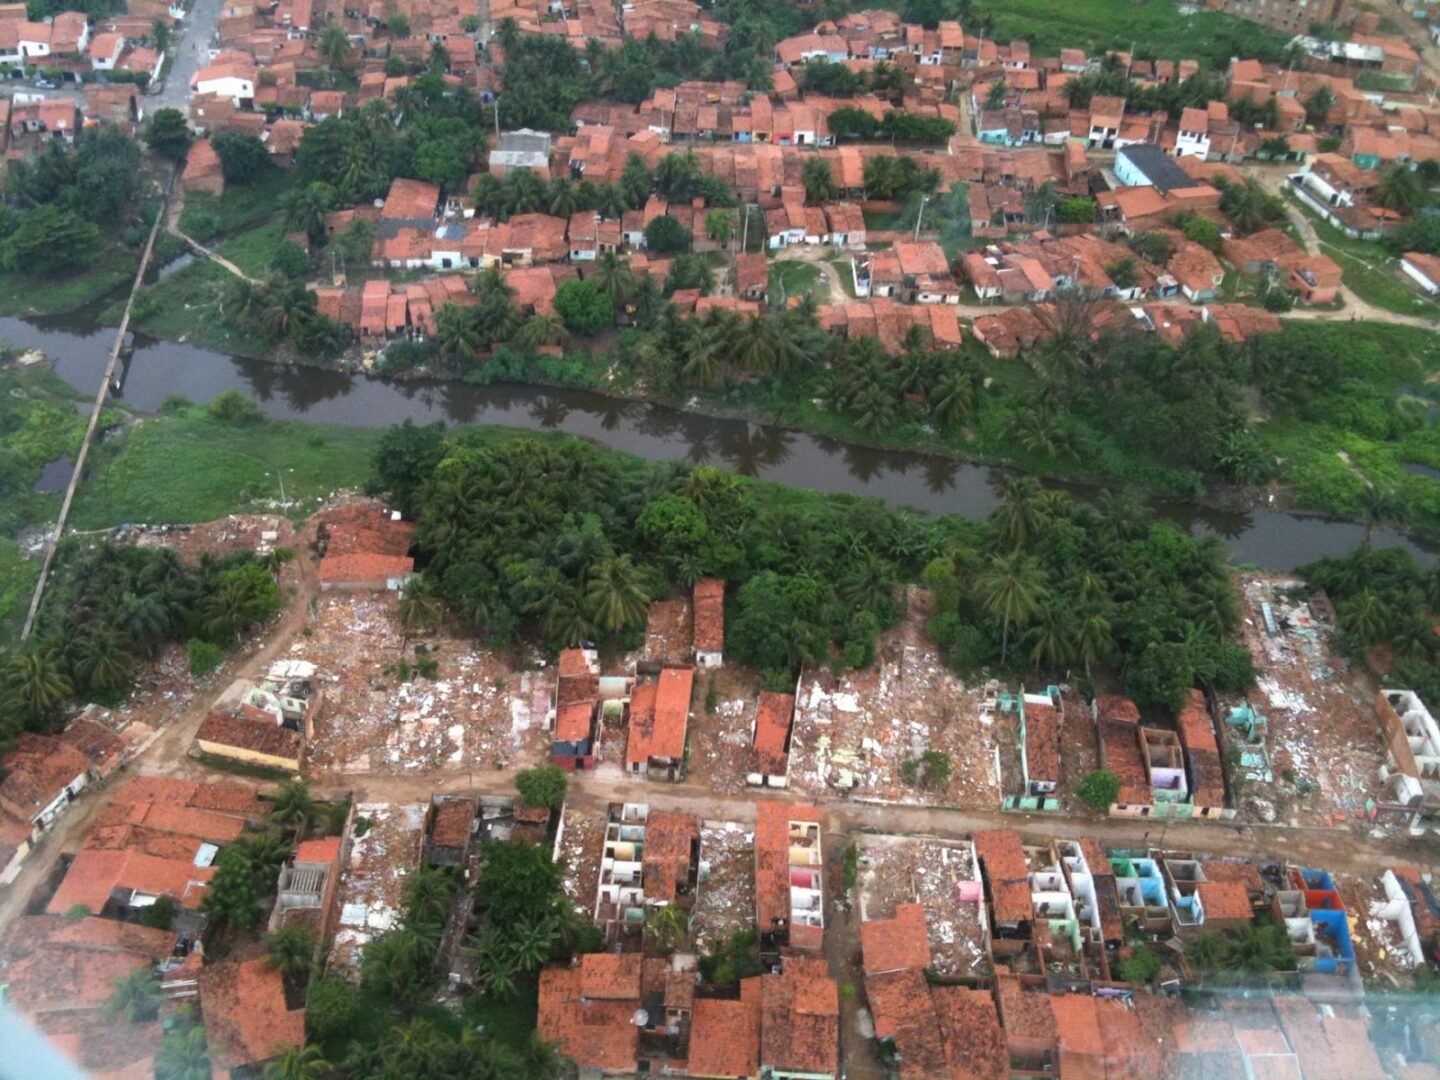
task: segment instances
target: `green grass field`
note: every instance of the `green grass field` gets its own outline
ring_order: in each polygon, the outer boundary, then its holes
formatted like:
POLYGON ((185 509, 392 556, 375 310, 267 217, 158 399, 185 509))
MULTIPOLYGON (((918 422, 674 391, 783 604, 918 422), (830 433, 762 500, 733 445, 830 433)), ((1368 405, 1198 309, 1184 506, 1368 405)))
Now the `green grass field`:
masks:
POLYGON ((93 478, 81 486, 70 520, 76 529, 101 528, 124 522, 198 522, 245 510, 257 510, 279 498, 278 469, 283 475, 286 498, 313 506, 316 499, 339 489, 362 486, 369 476, 371 455, 382 430, 276 421, 240 427, 216 421, 203 406, 188 406, 138 423, 124 436, 98 447, 93 478))
POLYGON ((777 261, 771 263, 769 273, 769 293, 773 303, 779 303, 791 297, 813 294, 821 302, 828 300, 829 290, 821 270, 813 264, 796 261, 777 261))
POLYGON ((1054 56, 1064 47, 1083 47, 1092 57, 1110 49, 1132 50, 1141 58, 1196 59, 1207 68, 1221 70, 1235 54, 1277 60, 1288 41, 1285 34, 1220 13, 1182 14, 1173 0, 975 0, 966 24, 985 19, 992 25, 987 36, 1001 42, 1024 38, 1036 55, 1054 56))

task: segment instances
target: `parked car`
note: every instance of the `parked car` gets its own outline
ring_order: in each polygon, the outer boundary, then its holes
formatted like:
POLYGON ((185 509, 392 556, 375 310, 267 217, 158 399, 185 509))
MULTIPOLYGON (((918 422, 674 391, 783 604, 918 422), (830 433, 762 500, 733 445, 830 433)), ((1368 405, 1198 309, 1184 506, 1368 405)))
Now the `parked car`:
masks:
POLYGON ((56 89, 57 85, 52 81, 45 79, 39 79, 35 84, 37 88, 51 90, 56 89))

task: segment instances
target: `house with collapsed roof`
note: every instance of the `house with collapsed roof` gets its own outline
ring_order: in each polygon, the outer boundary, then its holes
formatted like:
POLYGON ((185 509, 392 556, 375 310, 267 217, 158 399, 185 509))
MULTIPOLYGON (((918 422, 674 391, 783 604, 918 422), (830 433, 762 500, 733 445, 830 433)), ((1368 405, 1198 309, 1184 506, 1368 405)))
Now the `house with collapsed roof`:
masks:
POLYGON ((688 911, 696 901, 701 857, 699 819, 691 814, 651 809, 647 804, 611 804, 608 809, 594 914, 595 924, 602 929, 607 945, 618 946, 627 939, 638 940, 644 931, 646 918, 652 908, 672 905, 688 911))
POLYGON ((196 746, 202 753, 297 774, 301 771, 305 746, 313 736, 314 723, 323 705, 323 693, 315 674, 315 665, 303 660, 281 660, 273 663, 262 680, 236 679, 218 699, 196 733, 196 746))
POLYGON ((697 669, 719 668, 723 662, 725 620, 724 615, 725 581, 713 578, 702 578, 695 583, 692 594, 694 659, 697 669))
POLYGON ((786 947, 817 952, 822 946, 824 926, 823 858, 819 812, 814 806, 764 801, 756 803, 755 857, 756 921, 762 949, 775 951, 786 947))
POLYGON ((781 788, 788 785, 788 765, 795 708, 795 694, 770 691, 762 691, 758 700, 752 735, 750 761, 746 776, 747 783, 756 786, 781 788))
POLYGON ((408 554, 417 526, 401 519, 398 511, 387 511, 375 504, 366 503, 351 506, 324 515, 319 528, 319 541, 323 548, 319 572, 321 591, 399 591, 413 575, 414 561, 408 554))
POLYGON ((575 770, 593 768, 597 754, 605 716, 621 721, 629 704, 631 679, 621 676, 601 677, 597 652, 592 649, 563 649, 558 657, 556 688, 551 709, 551 722, 554 735, 551 747, 551 762, 563 768, 575 770))

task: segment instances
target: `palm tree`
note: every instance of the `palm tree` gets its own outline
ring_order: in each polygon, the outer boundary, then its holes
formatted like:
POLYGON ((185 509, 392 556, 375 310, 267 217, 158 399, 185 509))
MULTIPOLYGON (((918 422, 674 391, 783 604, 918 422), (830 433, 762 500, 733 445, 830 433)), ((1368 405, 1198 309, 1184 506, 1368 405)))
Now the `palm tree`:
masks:
POLYGON ((454 894, 454 883, 439 869, 426 869, 411 874, 404 890, 407 925, 425 927, 443 926, 449 915, 454 894))
POLYGON ((271 820, 279 824, 299 828, 311 819, 315 812, 315 804, 306 782, 302 780, 290 780, 281 784, 272 797, 272 809, 269 816, 271 820))
POLYGON ((715 323, 698 332, 687 347, 681 367, 681 375, 686 380, 707 388, 717 386, 724 380, 727 370, 726 358, 732 347, 729 335, 715 323))
POLYGON ((98 689, 113 689, 123 685, 129 674, 131 655, 119 633, 114 630, 102 627, 93 629, 79 641, 77 648, 79 673, 90 687, 98 689))
POLYGON ((1375 531, 1381 525, 1387 523, 1403 525, 1408 518, 1408 505, 1395 488, 1384 488, 1371 483, 1362 497, 1360 516, 1366 527, 1362 545, 1368 550, 1372 544, 1375 531))
POLYGON ((1038 671, 1042 666, 1057 670, 1069 664, 1077 649, 1077 640, 1073 622, 1067 609, 1060 605, 1051 603, 1040 608, 1038 621, 1034 630, 1031 657, 1038 671))
POLYGON ((335 192, 328 184, 318 182, 288 190, 282 200, 284 228, 288 232, 304 232, 314 245, 326 236, 326 215, 334 204, 335 192))
POLYGON ((1082 619, 1077 630, 1076 643, 1077 654, 1084 664, 1087 678, 1090 678, 1092 665, 1096 661, 1108 656, 1113 646, 1112 630, 1111 625, 1104 615, 1097 612, 1091 612, 1082 619))
POLYGON ((435 343, 438 356, 452 366, 459 366, 474 359, 487 342, 480 332, 472 309, 461 308, 447 301, 435 314, 435 343))
POLYGON ((546 197, 549 213, 554 216, 568 218, 580 208, 574 184, 568 177, 562 175, 553 177, 547 186, 546 197))
POLYGON ((1364 648, 1383 640, 1390 618, 1386 606, 1376 593, 1366 589, 1344 604, 1339 613, 1339 622, 1344 633, 1364 648))
POLYGON ((979 376, 972 368, 952 367, 943 372, 936 381, 927 397, 931 417, 943 428, 952 430, 971 416, 978 404, 979 392, 979 376))
POLYGON ((509 955, 517 971, 533 971, 539 968, 549 956, 559 936, 559 928, 555 920, 547 914, 524 919, 506 933, 509 955))
POLYGON ((628 210, 632 208, 624 189, 617 184, 600 185, 596 190, 595 197, 595 209, 603 218, 616 219, 620 218, 628 210))
POLYGON ((31 648, 12 657, 8 666, 7 679, 8 688, 17 700, 32 713, 43 716, 51 713, 74 693, 73 684, 63 670, 58 654, 52 648, 31 648))
POLYGON ((777 356, 776 336, 774 332, 774 320, 759 314, 752 314, 745 323, 743 329, 733 343, 734 358, 743 369, 754 374, 767 374, 774 369, 777 356))
POLYGON ((705 228, 708 236, 719 244, 722 248, 728 248, 734 230, 735 220, 735 212, 726 208, 709 211, 705 219, 705 228))
POLYGON ((475 207, 489 214, 498 216, 504 204, 505 188, 502 179, 491 173, 485 173, 480 176, 475 185, 472 196, 475 207))
POLYGON ((309 974, 313 967, 316 948, 315 938, 308 929, 298 926, 284 926, 265 938, 268 951, 267 963, 270 968, 278 970, 286 975, 300 976, 309 974))
POLYGON ((122 598, 116 610, 113 621, 116 627, 126 638, 133 647, 152 657, 157 648, 169 635, 172 624, 170 614, 158 593, 152 592, 137 595, 132 592, 122 598))
POLYGON ((210 1080, 212 1075, 211 1064, 203 1025, 192 1021, 171 1030, 165 1037, 155 1061, 155 1080, 210 1080))
POLYGON ((511 997, 517 990, 515 963, 510 956, 503 954, 495 948, 490 947, 481 951, 476 959, 476 974, 484 985, 486 992, 503 999, 511 997))
POLYGON ((685 942, 689 933, 689 917, 686 911, 673 904, 667 904, 650 910, 645 919, 645 932, 655 943, 660 952, 667 954, 673 952, 685 942))
POLYGON ((520 1053, 516 1075, 522 1075, 529 1080, 557 1080, 565 1074, 566 1062, 553 1044, 542 1039, 537 1031, 531 1031, 520 1053))
POLYGON ((653 275, 646 274, 638 278, 626 309, 634 323, 643 328, 650 328, 658 317, 665 304, 662 286, 653 275))
POLYGON ((807 200, 814 203, 824 203, 834 198, 837 192, 831 168, 827 160, 818 156, 811 156, 806 161, 802 169, 802 182, 807 200))
POLYGON ((866 197, 881 200, 888 200, 894 197, 903 179, 902 172, 898 159, 891 155, 878 155, 865 161, 863 172, 863 190, 866 197))
POLYGON ((1023 547, 1041 526, 1040 498, 1044 492, 1038 480, 1028 475, 1006 475, 999 482, 1001 501, 992 513, 992 519, 1015 548, 1023 547))
POLYGON ((645 583, 645 575, 632 561, 629 555, 618 555, 606 559, 591 569, 586 581, 585 598, 597 624, 603 630, 617 632, 643 619, 651 597, 645 583))
POLYGON ((545 315, 535 314, 526 319, 513 339, 515 344, 529 350, 533 350, 546 346, 562 344, 568 337, 563 319, 556 315, 545 315))
POLYGON ((404 630, 402 637, 402 649, 410 636, 417 630, 434 626, 439 622, 442 612, 441 598, 432 578, 423 574, 407 581, 397 606, 397 614, 404 630))
POLYGON ((976 582, 986 610, 992 615, 1003 619, 1001 664, 1007 657, 1009 632, 1012 623, 1025 623, 1033 616, 1046 594, 1044 573, 1037 561, 1023 555, 1017 550, 1007 554, 993 556, 988 567, 976 582))
POLYGON ((289 1046, 264 1066, 263 1080, 321 1080, 330 1073, 331 1066, 325 1059, 320 1047, 313 1045, 289 1046))
POLYGON ((1408 166, 1397 162, 1387 167, 1381 174, 1373 198, 1376 205, 1404 214, 1410 214, 1426 203, 1428 197, 1425 188, 1418 175, 1408 166))
POLYGON ((854 609, 872 611, 882 608, 893 600, 895 581, 894 571, 890 564, 873 552, 866 549, 855 562, 841 587, 841 595, 854 609))
POLYGON ((604 252, 598 258, 594 269, 590 275, 590 279, 610 300, 614 308, 618 310, 633 294, 637 281, 627 261, 614 252, 604 252))
POLYGON ((506 195, 504 207, 507 215, 539 212, 543 204, 545 193, 543 184, 530 169, 517 169, 509 173, 505 181, 506 195))
POLYGON ((316 40, 316 51, 331 73, 347 68, 352 53, 349 39, 343 28, 337 24, 332 23, 326 25, 321 31, 316 40))
POLYGON ((153 968, 146 966, 134 970, 128 976, 111 978, 112 993, 105 1003, 105 1011, 108 1016, 122 1018, 131 1023, 148 1022, 156 1017, 162 997, 161 987, 153 968))

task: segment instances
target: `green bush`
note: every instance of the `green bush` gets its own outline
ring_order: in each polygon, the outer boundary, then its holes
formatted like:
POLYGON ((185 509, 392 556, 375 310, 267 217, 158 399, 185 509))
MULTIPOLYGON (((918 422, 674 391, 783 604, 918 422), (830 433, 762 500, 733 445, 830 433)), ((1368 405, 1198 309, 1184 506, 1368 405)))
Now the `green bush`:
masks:
POLYGON ((190 638, 189 650, 190 658, 190 673, 195 678, 201 678, 216 670, 225 656, 218 645, 214 645, 199 638, 190 638))
POLYGON ((223 392, 212 401, 209 408, 212 417, 222 422, 238 426, 248 426, 261 422, 264 418, 260 406, 237 389, 230 389, 223 392))
POLYGON ((153 904, 141 908, 137 917, 138 922, 144 926, 155 929, 168 930, 173 922, 178 909, 174 900, 168 896, 161 896, 153 904))
POLYGON ((558 807, 564 800, 569 785, 566 771, 552 764, 543 764, 521 771, 516 777, 516 786, 525 807, 558 807))
POLYGON ((1076 792, 1078 798, 1093 809, 1103 812, 1116 802, 1120 789, 1120 781, 1115 775, 1107 770, 1095 770, 1084 777, 1078 786, 1076 792))
POLYGON ((1159 955, 1148 946, 1142 945, 1135 948, 1130 956, 1120 961, 1115 971, 1123 981, 1143 984, 1151 982, 1161 971, 1163 963, 1159 955))

